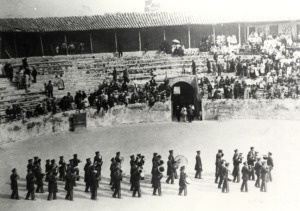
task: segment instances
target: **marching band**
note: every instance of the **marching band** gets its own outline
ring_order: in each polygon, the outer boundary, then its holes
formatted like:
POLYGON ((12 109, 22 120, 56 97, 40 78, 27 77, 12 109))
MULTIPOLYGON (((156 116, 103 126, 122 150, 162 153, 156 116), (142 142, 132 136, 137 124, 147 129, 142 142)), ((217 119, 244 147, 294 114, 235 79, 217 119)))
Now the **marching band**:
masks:
MULTIPOLYGON (((271 152, 266 156, 259 157, 257 152, 254 151, 254 147, 251 147, 247 156, 247 160, 243 162, 243 155, 236 149, 233 156, 233 172, 229 171, 230 163, 223 159, 224 155, 223 150, 220 149, 216 155, 216 162, 215 183, 217 183, 219 189, 222 189, 222 193, 229 193, 229 182, 240 183, 240 169, 239 164, 244 163, 241 171, 242 175, 242 184, 240 190, 242 192, 248 192, 248 180, 255 180, 256 175, 255 187, 260 188, 260 191, 267 192, 267 182, 272 180, 271 172, 274 166, 271 152), (261 162, 262 158, 267 161, 261 162)), ((44 193, 44 185, 43 178, 48 184, 48 200, 55 200, 58 189, 58 180, 65 182, 65 189, 67 192, 65 199, 73 201, 74 199, 73 190, 80 178, 79 173, 80 171, 78 165, 81 161, 75 153, 67 165, 64 159, 62 155, 57 166, 55 159, 50 160, 46 160, 45 173, 42 173, 41 160, 37 157, 28 160, 26 182, 27 193, 25 199, 29 200, 29 196, 33 201, 35 198, 35 193, 44 193)), ((191 184, 191 180, 185 172, 188 161, 184 156, 178 155, 174 159, 173 150, 170 150, 167 165, 167 184, 174 184, 174 179, 177 179, 177 169, 180 169, 179 182, 179 195, 183 194, 187 197, 187 184, 191 184)), ((103 161, 99 151, 97 151, 92 163, 91 158, 87 158, 84 167, 84 172, 85 192, 91 192, 91 200, 97 200, 97 192, 101 178, 101 172, 103 161)), ((132 197, 142 197, 140 181, 145 179, 144 172, 145 156, 140 154, 130 156, 130 175, 129 180, 131 185, 132 197)), ((110 173, 110 185, 113 192, 112 197, 121 199, 121 186, 124 174, 122 167, 124 159, 118 151, 115 157, 111 158, 110 173)), ((164 162, 158 153, 153 153, 151 175, 151 182, 153 190, 153 195, 162 196, 162 190, 161 181, 164 171, 164 162)), ((10 199, 19 199, 18 188, 18 181, 20 178, 15 167, 10 177, 12 194, 10 199)), ((195 167, 195 179, 202 179, 201 174, 203 170, 199 149, 194 160, 196 160, 195 167)))

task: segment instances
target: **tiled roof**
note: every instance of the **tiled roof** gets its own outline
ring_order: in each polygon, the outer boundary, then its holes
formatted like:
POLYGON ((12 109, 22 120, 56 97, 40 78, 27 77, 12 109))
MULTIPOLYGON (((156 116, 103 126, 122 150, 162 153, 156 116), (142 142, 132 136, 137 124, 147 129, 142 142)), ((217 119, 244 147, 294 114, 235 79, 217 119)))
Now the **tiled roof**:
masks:
POLYGON ((203 16, 197 14, 177 13, 158 12, 156 13, 121 13, 87 16, 59 17, 28 18, 14 18, 0 19, 0 32, 10 32, 14 31, 27 32, 43 32, 66 31, 85 31, 89 30, 112 29, 141 28, 163 26, 170 26, 194 24, 204 25, 207 24, 236 23, 238 22, 275 21, 275 20, 236 20, 233 18, 218 18, 203 16))

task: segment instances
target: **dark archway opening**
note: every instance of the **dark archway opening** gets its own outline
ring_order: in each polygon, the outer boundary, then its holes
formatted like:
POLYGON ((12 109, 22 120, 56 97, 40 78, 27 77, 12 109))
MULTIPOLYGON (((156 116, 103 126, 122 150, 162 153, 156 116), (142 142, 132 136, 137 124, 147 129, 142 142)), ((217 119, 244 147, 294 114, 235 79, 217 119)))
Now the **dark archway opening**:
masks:
POLYGON ((180 110, 184 106, 186 107, 190 105, 195 105, 195 96, 194 98, 195 91, 193 87, 189 83, 183 82, 176 82, 172 87, 172 98, 171 96, 173 111, 173 118, 177 117, 176 116, 176 107, 179 106, 180 110))

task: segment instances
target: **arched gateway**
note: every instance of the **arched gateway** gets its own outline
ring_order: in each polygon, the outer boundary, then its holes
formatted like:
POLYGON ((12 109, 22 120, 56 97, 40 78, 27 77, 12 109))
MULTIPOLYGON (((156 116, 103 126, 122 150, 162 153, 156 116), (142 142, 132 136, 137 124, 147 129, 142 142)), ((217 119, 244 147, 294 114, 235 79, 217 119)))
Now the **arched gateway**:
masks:
POLYGON ((172 93, 171 97, 172 103, 172 111, 173 117, 175 117, 175 113, 174 113, 176 106, 180 106, 180 110, 184 105, 186 107, 191 104, 195 106, 195 111, 194 115, 195 117, 199 117, 199 113, 201 108, 201 100, 198 92, 197 77, 195 76, 181 76, 170 80, 170 85, 172 88, 172 93))

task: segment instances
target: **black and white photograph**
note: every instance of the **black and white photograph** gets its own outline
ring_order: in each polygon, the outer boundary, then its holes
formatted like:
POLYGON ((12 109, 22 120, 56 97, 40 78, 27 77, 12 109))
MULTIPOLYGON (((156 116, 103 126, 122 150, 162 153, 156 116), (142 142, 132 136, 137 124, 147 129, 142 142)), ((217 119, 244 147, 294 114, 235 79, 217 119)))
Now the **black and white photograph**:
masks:
POLYGON ((196 211, 201 210, 210 211, 292 211, 300 209, 300 169, 298 164, 300 153, 300 2, 293 0, 131 0, 0 0, 0 211, 121 211, 196 211))

